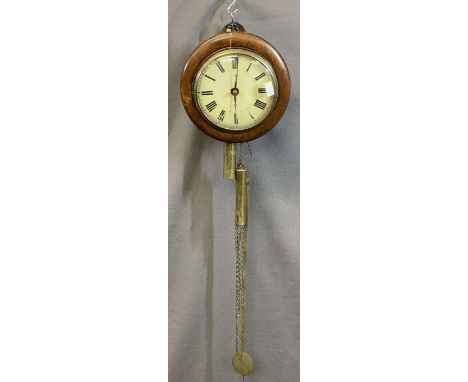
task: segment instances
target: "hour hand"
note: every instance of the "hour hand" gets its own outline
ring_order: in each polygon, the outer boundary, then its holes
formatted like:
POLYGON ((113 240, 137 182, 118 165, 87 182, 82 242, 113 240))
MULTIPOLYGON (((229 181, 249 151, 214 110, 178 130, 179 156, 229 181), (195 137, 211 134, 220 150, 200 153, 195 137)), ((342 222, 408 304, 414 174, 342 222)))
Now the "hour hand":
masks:
POLYGON ((239 93, 239 89, 237 87, 237 77, 238 77, 236 73, 236 77, 234 86, 231 90, 231 94, 236 98, 239 93))

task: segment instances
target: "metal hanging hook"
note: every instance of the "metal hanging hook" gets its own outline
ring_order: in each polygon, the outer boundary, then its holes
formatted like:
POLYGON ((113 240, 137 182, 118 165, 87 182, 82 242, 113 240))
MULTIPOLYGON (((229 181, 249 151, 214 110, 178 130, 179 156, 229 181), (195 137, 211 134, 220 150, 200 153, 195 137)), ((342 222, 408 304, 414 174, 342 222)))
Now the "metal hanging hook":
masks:
POLYGON ((237 0, 227 0, 227 1, 229 4, 227 8, 227 12, 230 14, 231 18, 231 22, 234 23, 235 13, 238 12, 238 8, 236 7, 237 3, 237 0))

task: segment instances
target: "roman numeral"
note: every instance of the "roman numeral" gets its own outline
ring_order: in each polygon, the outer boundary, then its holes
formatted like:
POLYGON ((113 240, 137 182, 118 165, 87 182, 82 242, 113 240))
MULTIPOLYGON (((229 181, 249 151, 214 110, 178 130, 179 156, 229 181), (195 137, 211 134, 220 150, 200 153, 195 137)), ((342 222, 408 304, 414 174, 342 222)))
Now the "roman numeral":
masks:
POLYGON ((204 74, 205 76, 206 77, 212 80, 212 81, 216 81, 216 80, 208 75, 204 74))
POLYGON ((250 63, 246 71, 247 72, 248 72, 252 64, 253 63, 250 63))
POLYGON ((262 110, 264 110, 267 104, 257 99, 254 105, 255 106, 262 110))
POLYGON ((216 108, 217 106, 217 105, 216 101, 214 101, 210 102, 210 103, 206 105, 206 107, 208 110, 210 112, 216 108))
POLYGON ((219 69, 221 72, 222 73, 226 72, 225 71, 224 67, 222 65, 219 61, 216 61, 216 64, 219 69))
POLYGON ((262 93, 262 94, 266 93, 266 88, 262 87, 264 88, 258 88, 258 93, 262 93))
POLYGON ((239 123, 238 120, 237 115, 238 114, 234 113, 234 124, 238 124, 239 123))
POLYGON ((257 81, 266 75, 264 71, 263 73, 262 73, 256 77, 255 78, 256 82, 257 81))
POLYGON ((218 120, 223 121, 224 119, 225 114, 225 110, 222 110, 218 117, 218 120))
POLYGON ((239 57, 233 57, 232 64, 233 69, 237 69, 238 67, 238 65, 239 57))
POLYGON ((201 94, 204 95, 213 95, 213 91, 202 91, 201 94))

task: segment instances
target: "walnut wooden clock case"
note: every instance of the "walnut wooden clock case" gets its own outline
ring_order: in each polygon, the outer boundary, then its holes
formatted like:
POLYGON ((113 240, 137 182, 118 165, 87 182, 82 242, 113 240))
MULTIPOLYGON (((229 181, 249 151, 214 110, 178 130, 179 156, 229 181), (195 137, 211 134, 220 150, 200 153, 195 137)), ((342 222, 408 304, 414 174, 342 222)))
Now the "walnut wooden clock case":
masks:
MULTIPOLYGON (((244 28, 238 23, 229 23, 221 33, 205 41, 193 51, 184 68, 180 84, 181 98, 186 111, 192 122, 203 132, 209 136, 220 141, 232 143, 240 143, 253 140, 265 134, 275 126, 284 114, 289 101, 291 88, 289 72, 285 63, 281 56, 273 46, 263 39, 255 35, 245 32, 244 28), (224 120, 224 124, 213 123, 214 118, 208 118, 206 108, 202 108, 197 100, 197 92, 201 93, 197 87, 197 82, 200 76, 200 71, 213 56, 218 57, 224 51, 232 51, 236 49, 249 53, 263 61, 273 73, 270 76, 274 78, 275 92, 274 105, 269 105, 268 114, 261 117, 256 123, 255 116, 249 113, 252 118, 247 128, 236 128, 231 118, 232 126, 224 120)), ((234 95, 239 92, 237 85, 230 89, 226 89, 226 93, 230 91, 234 95)), ((265 102, 256 101, 255 107, 265 108, 265 102)), ((217 102, 213 101, 207 105, 209 113, 217 102)), ((216 62, 220 71, 224 73, 224 68, 220 63, 216 62)), ((219 119, 224 116, 222 109, 219 119)), ((213 94, 213 92, 206 91, 205 94, 213 94)), ((242 88, 238 97, 242 97, 242 88)), ((216 80, 210 76, 206 76, 212 80, 216 80)), ((242 75, 247 75, 244 69, 242 75)))

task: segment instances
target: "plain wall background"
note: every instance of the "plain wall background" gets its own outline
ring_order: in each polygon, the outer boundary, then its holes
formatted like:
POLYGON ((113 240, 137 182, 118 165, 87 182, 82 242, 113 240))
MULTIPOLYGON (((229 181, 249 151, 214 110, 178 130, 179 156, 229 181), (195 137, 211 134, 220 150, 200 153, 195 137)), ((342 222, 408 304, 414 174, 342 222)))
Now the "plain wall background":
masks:
MULTIPOLYGON (((231 366, 231 358, 235 351, 234 308, 235 295, 234 216, 234 182, 224 180, 222 175, 223 155, 223 143, 204 135, 190 122, 180 101, 179 88, 180 75, 187 59, 200 41, 216 33, 229 21, 225 1, 201 1, 196 3, 185 1, 170 1, 169 8, 169 374, 171 382, 199 381, 218 382, 241 379, 231 366)), ((247 145, 243 149, 250 176, 249 237, 247 324, 247 350, 257 364, 254 373, 248 377, 249 381, 293 382, 299 379, 299 1, 291 1, 286 8, 283 1, 239 1, 237 19, 250 32, 266 39, 281 53, 289 68, 292 82, 292 93, 289 106, 282 120, 271 132, 249 144, 254 158, 250 158, 247 145)))

